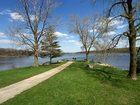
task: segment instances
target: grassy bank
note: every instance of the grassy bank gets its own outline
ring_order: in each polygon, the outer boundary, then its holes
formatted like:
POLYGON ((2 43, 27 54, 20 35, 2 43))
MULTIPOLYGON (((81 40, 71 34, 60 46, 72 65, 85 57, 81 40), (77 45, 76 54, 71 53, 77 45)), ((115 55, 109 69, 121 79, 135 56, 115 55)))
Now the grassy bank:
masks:
POLYGON ((62 64, 63 63, 58 63, 60 64, 53 64, 45 66, 33 67, 28 67, 18 68, 10 70, 4 71, 0 71, 0 88, 11 84, 19 81, 30 77, 35 75, 46 71, 58 66, 62 64))
POLYGON ((76 62, 60 73, 46 81, 26 91, 12 99, 2 104, 3 105, 140 105, 140 76, 138 81, 133 81, 126 78, 127 71, 121 71, 114 68, 105 67, 97 66, 94 70, 86 68, 84 63, 82 62, 76 62))

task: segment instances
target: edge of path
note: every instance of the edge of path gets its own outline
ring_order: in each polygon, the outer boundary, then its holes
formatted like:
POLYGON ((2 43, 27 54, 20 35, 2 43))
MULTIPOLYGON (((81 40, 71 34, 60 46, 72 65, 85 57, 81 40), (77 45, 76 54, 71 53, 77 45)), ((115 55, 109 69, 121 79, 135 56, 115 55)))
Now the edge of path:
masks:
POLYGON ((70 61, 57 67, 49 70, 49 71, 44 72, 31 77, 18 82, 2 88, 0 88, 0 104, 14 97, 22 92, 31 88, 48 79, 56 74, 60 72, 73 63, 73 61, 70 61))

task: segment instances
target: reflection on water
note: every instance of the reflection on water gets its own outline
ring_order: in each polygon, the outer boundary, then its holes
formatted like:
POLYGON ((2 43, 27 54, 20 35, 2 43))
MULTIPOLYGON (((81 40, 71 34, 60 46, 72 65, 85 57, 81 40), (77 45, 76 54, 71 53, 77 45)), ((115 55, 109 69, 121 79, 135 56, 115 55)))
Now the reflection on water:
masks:
MULTIPOLYGON (((123 53, 118 54, 114 53, 114 54, 105 55, 99 54, 91 54, 89 55, 89 59, 92 60, 99 62, 111 64, 113 66, 118 67, 124 69, 128 69, 129 67, 129 54, 126 53, 122 54, 123 53)), ((0 70, 4 70, 20 67, 31 66, 33 63, 33 56, 28 56, 30 57, 0 57, 0 70)), ((53 62, 55 62, 59 60, 65 59, 66 60, 72 60, 73 56, 74 57, 78 60, 84 60, 85 58, 85 54, 64 54, 63 56, 59 57, 53 59, 53 62)), ((39 63, 41 64, 49 60, 48 58, 39 58, 39 63)))

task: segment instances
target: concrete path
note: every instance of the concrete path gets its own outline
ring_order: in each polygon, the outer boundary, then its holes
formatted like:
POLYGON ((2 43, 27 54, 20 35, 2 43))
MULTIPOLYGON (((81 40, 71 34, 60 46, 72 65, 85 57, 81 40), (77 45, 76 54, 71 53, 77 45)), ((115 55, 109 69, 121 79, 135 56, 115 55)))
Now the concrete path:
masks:
POLYGON ((0 88, 0 104, 10 99, 11 98, 12 98, 18 94, 19 94, 24 91, 31 88, 36 85, 46 80, 51 77, 60 72, 73 63, 73 62, 70 61, 62 65, 50 70, 40 74, 34 76, 29 78, 13 84, 5 87, 4 88, 0 88))

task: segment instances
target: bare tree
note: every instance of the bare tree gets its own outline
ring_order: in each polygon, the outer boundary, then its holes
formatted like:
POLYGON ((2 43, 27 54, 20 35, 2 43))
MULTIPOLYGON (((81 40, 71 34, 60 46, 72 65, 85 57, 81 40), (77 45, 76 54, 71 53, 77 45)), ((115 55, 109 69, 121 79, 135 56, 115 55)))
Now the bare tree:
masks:
POLYGON ((106 35, 102 35, 102 37, 101 37, 97 40, 95 42, 93 46, 95 50, 95 52, 96 52, 98 53, 94 54, 96 58, 97 61, 105 63, 108 58, 109 60, 109 56, 107 56, 111 53, 109 53, 109 49, 112 47, 108 45, 110 45, 110 39, 111 39, 109 35, 108 34, 106 35))
POLYGON ((95 46, 94 45, 95 40, 101 37, 103 32, 104 32, 104 28, 102 26, 105 26, 103 25, 104 23, 105 22, 100 22, 100 25, 99 22, 100 18, 98 17, 93 17, 95 18, 90 17, 86 17, 83 19, 81 19, 77 16, 72 16, 71 19, 71 26, 70 24, 71 28, 70 27, 71 32, 72 32, 78 35, 82 44, 82 48, 84 49, 86 56, 86 58, 87 62, 89 58, 88 58, 91 48, 95 46))
POLYGON ((105 64, 106 60, 108 60, 110 56, 111 58, 110 54, 112 55, 114 54, 111 54, 111 51, 113 50, 115 43, 116 45, 116 41, 115 39, 112 43, 112 39, 116 33, 114 32, 117 28, 118 24, 121 24, 117 22, 119 21, 117 20, 112 21, 109 23, 108 24, 109 18, 103 17, 97 22, 95 30, 96 28, 97 30, 95 31, 99 34, 102 34, 98 36, 101 36, 97 38, 96 39, 94 42, 93 47, 95 51, 96 55, 95 53, 96 59, 97 61, 104 62, 105 64))
POLYGON ((130 65, 129 72, 128 76, 132 79, 135 80, 137 79, 136 75, 137 61, 137 53, 136 44, 136 40, 139 35, 138 32, 140 29, 140 9, 139 11, 138 7, 140 4, 139 0, 134 0, 136 1, 130 0, 115 0, 111 6, 109 10, 109 12, 108 16, 110 16, 113 18, 109 20, 111 21, 117 18, 124 18, 122 19, 126 20, 126 24, 128 24, 128 31, 124 32, 121 34, 115 36, 112 40, 117 40, 116 42, 116 46, 118 42, 122 36, 126 36, 128 38, 129 42, 130 59, 130 65), (115 10, 118 10, 116 14, 115 10), (115 14, 112 13, 115 12, 115 14))
POLYGON ((43 34, 45 29, 47 28, 48 24, 49 17, 52 10, 56 5, 56 2, 53 0, 20 0, 21 5, 20 6, 18 14, 19 14, 22 19, 22 22, 20 22, 20 27, 18 24, 16 28, 12 29, 12 33, 11 35, 16 42, 21 45, 26 45, 30 47, 34 53, 34 66, 38 66, 39 65, 38 60, 39 46, 42 39, 43 34))

